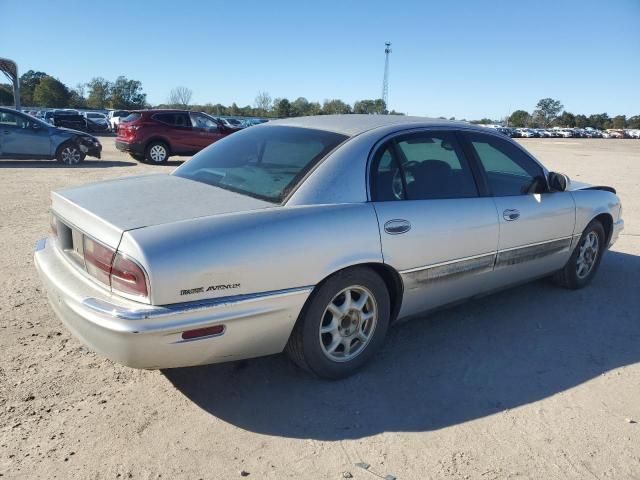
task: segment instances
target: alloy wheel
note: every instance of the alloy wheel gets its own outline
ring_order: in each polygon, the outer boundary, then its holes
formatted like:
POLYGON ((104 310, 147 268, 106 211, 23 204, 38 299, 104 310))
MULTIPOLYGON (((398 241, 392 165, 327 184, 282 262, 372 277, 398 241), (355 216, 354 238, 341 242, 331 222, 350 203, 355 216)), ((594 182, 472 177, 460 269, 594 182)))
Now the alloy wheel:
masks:
POLYGON ((165 147, 161 145, 153 145, 149 151, 149 155, 152 160, 157 163, 160 163, 165 161, 167 157, 167 152, 165 147))
POLYGON ((81 160, 82 155, 79 149, 73 146, 66 146, 62 151, 61 156, 63 163, 71 165, 78 164, 81 160))
POLYGON ((368 289, 362 286, 351 286, 339 292, 326 307, 320 324, 319 337, 322 350, 325 356, 334 362, 343 362, 350 361, 363 351, 373 336, 378 320, 378 307, 374 296, 368 289))
POLYGON ((590 231, 583 239, 579 246, 579 251, 576 263, 576 274, 579 279, 583 279, 587 277, 596 263, 599 253, 599 238, 595 231, 590 231))

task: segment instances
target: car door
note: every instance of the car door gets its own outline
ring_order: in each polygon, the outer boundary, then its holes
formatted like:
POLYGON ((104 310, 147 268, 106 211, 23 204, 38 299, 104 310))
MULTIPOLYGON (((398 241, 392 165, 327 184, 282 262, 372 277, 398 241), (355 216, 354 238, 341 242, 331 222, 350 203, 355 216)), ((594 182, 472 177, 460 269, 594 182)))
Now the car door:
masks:
POLYGON ((390 139, 379 148, 372 159, 370 174, 371 193, 378 219, 384 261, 400 273, 405 288, 400 316, 408 316, 482 292, 493 270, 498 242, 498 221, 494 200, 477 189, 475 168, 465 156, 454 134, 446 131, 429 130, 396 136, 390 139))
POLYGON ((575 204, 570 192, 550 192, 547 186, 546 173, 541 165, 515 143, 495 135, 467 131, 464 135, 469 150, 476 159, 495 202, 498 215, 500 236, 496 266, 497 277, 505 284, 525 280, 561 269, 569 258, 575 219, 575 204))
POLYGON ((190 117, 193 128, 193 133, 194 147, 200 150, 208 146, 223 137, 223 136, 216 122, 212 119, 200 113, 193 112, 195 113, 190 113, 190 117))
POLYGON ((2 153, 5 158, 10 158, 14 157, 19 158, 44 158, 50 156, 51 152, 50 136, 49 129, 37 121, 19 113, 3 111, 0 114, 0 135, 2 138, 2 153))

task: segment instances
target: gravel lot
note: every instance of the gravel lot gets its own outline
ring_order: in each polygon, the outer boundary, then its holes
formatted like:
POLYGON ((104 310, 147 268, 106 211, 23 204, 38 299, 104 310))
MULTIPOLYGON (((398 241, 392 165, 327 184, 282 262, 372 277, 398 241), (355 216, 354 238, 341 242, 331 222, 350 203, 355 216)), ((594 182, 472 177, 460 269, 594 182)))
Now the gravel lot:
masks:
POLYGON ((370 479, 392 476, 402 479, 605 478, 640 479, 640 140, 532 139, 521 142, 550 168, 586 182, 616 186, 622 199, 627 230, 605 259, 591 287, 578 291, 566 291, 541 281, 478 300, 393 328, 382 352, 364 372, 339 383, 309 379, 280 356, 230 364, 165 371, 139 371, 116 365, 86 350, 63 328, 48 306, 33 265, 32 252, 35 241, 48 233, 49 190, 115 177, 171 170, 178 162, 162 167, 141 165, 115 150, 112 137, 104 137, 104 159, 68 169, 53 162, 0 162, 0 442, 0 476, 7 478, 175 479, 284 478, 370 479))

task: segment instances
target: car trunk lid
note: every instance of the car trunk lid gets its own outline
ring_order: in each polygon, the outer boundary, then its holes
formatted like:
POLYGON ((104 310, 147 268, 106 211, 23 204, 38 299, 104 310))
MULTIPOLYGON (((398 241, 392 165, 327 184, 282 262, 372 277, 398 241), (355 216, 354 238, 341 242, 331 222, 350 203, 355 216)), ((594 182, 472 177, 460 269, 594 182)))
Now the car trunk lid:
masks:
POLYGON ((81 231, 110 247, 117 248, 124 231, 195 218, 216 215, 274 207, 274 204, 202 183, 171 175, 161 174, 153 174, 119 179, 60 190, 52 193, 52 211, 58 219, 73 230, 81 231))

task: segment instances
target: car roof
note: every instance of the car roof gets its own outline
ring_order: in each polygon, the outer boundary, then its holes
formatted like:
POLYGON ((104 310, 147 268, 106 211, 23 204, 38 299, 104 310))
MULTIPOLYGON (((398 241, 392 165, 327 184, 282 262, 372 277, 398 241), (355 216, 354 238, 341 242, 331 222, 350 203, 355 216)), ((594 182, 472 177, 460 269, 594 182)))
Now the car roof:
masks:
POLYGON ((382 127, 396 126, 400 129, 405 128, 414 128, 419 126, 471 127, 469 123, 423 117, 396 115, 342 114, 344 115, 326 115, 298 117, 269 121, 265 126, 275 125, 290 126, 329 131, 350 136, 354 136, 370 130, 382 127))

